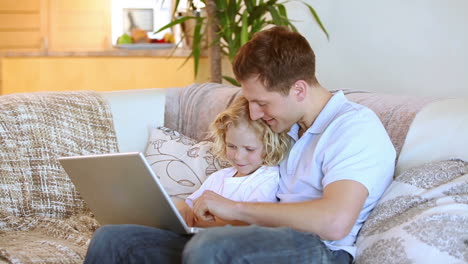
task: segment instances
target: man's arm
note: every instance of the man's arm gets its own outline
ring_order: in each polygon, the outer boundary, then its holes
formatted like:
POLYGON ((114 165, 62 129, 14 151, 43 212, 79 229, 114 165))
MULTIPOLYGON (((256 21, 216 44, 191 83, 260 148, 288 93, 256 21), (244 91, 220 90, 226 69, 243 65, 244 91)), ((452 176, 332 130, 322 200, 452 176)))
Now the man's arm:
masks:
POLYGON ((235 220, 265 226, 287 226, 298 230, 310 232, 319 235, 322 239, 329 240, 339 240, 345 237, 350 232, 356 221, 368 195, 368 191, 366 187, 358 182, 350 180, 341 180, 332 183, 325 187, 322 198, 314 200, 294 203, 259 203, 235 202, 222 197, 213 192, 209 191, 204 192, 194 203, 194 212, 198 218, 207 221, 214 221, 214 216, 229 220, 235 220))
POLYGON ((219 226, 230 225, 238 226, 241 225, 248 225, 248 223, 243 222, 235 220, 226 220, 216 217, 215 221, 206 221, 199 219, 198 218, 194 216, 192 208, 191 208, 183 201, 179 201, 175 203, 176 207, 184 219, 188 226, 207 227, 219 226))

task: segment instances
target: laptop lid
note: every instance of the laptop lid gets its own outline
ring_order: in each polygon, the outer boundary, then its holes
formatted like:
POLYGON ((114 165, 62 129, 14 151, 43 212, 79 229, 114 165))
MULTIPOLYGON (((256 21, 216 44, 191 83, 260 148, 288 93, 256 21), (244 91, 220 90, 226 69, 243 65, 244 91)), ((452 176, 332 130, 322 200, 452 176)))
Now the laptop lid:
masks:
POLYGON ((66 157, 58 158, 58 160, 95 216, 100 225, 115 224, 134 224, 150 226, 173 231, 177 233, 185 234, 197 232, 199 228, 188 227, 180 214, 147 162, 142 153, 136 152, 121 153, 66 157))

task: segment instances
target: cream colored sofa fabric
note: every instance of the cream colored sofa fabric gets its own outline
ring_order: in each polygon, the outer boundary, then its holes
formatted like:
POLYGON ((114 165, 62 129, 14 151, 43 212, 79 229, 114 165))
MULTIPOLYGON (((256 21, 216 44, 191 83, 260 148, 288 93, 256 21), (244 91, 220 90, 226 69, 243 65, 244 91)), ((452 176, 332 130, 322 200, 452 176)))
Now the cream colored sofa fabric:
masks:
POLYGON ((419 111, 411 124, 398 160, 395 180, 387 190, 379 203, 364 224, 357 241, 358 252, 356 264, 379 263, 468 263, 468 252, 467 248, 468 232, 468 98, 460 98, 435 101, 425 106, 419 111))
POLYGON ((422 164, 426 162, 456 158, 468 161, 468 98, 460 98, 458 99, 449 99, 438 101, 428 105, 419 112, 411 126, 405 141, 396 170, 397 174, 402 172, 408 169, 422 164))
POLYGON ((99 93, 107 102, 113 117, 113 120, 120 152, 144 152, 151 129, 164 124, 164 112, 166 96, 165 95, 168 89, 142 89, 138 90, 132 90, 105 92, 99 93))
POLYGON ((434 263, 455 264, 468 262, 468 254, 466 242, 468 238, 468 163, 461 160, 446 160, 426 163, 406 170, 397 176, 385 193, 361 229, 357 241, 357 264, 390 263, 434 263))

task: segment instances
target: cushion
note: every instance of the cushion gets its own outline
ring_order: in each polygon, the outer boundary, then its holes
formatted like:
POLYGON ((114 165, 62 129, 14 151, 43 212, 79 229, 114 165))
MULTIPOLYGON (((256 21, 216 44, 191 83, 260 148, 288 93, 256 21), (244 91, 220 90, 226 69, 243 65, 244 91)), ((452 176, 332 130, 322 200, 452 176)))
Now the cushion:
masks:
POLYGON ((206 141, 198 142, 171 129, 163 127, 159 127, 152 130, 145 154, 146 159, 148 160, 153 170, 172 199, 177 200, 184 199, 199 188, 206 178, 212 173, 223 168, 229 167, 228 163, 215 158, 212 152, 212 142, 206 141))
POLYGON ((468 98, 459 98, 455 99, 448 99, 432 103, 423 108, 416 116, 410 127, 397 164, 396 171, 401 172, 426 162, 451 159, 456 158, 464 160, 468 160, 468 140, 465 139, 468 132, 468 98))
POLYGON ((468 262, 468 253, 467 249, 468 237, 468 163, 461 160, 447 160, 428 163, 409 169, 397 176, 385 193, 363 226, 357 240, 357 256, 356 263, 461 263, 468 262))

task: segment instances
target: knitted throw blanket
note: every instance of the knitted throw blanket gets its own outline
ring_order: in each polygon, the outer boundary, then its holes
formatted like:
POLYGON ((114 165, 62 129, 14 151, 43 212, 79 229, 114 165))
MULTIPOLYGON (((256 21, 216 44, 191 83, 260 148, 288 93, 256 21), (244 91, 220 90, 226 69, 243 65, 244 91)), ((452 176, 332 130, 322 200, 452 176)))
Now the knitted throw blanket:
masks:
POLYGON ((199 141, 208 139, 208 128, 210 123, 215 119, 216 115, 228 107, 235 98, 241 91, 239 87, 229 85, 214 83, 205 83, 201 84, 193 84, 183 88, 175 88, 167 90, 165 109, 165 126, 175 130, 184 135, 199 141))
POLYGON ((56 157, 117 152, 117 143, 111 114, 105 101, 95 92, 45 92, 41 93, 17 94, 0 96, 0 258, 14 263, 47 262, 80 262, 86 250, 86 245, 91 234, 98 226, 85 203, 64 171, 57 161, 56 157), (55 256, 50 256, 51 252, 55 252, 55 256))

